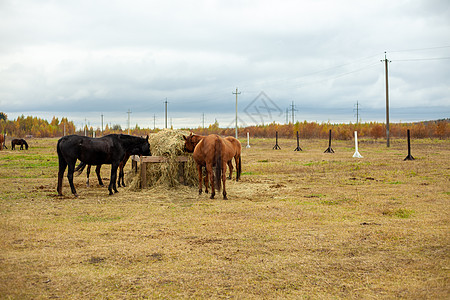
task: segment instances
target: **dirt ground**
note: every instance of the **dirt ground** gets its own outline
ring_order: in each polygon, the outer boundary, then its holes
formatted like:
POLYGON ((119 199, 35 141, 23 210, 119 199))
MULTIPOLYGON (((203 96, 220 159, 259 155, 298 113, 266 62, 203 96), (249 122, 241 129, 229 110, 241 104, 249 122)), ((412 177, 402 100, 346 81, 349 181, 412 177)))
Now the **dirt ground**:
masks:
MULTIPOLYGON (((449 206, 450 186, 450 140, 412 140, 413 161, 404 161, 407 151, 405 140, 393 140, 389 149, 383 140, 360 140, 359 151, 364 158, 353 158, 354 148, 353 141, 333 141, 334 154, 323 153, 328 146, 328 140, 300 140, 301 152, 294 152, 296 140, 279 139, 280 150, 271 150, 276 141, 268 139, 254 139, 248 149, 243 139, 243 173, 241 181, 227 181, 228 200, 224 201, 219 193, 212 201, 206 193, 198 195, 197 187, 166 188, 162 186, 135 192, 122 187, 116 195, 108 196, 107 187, 99 187, 92 171, 90 188, 85 187, 85 173, 74 178, 79 198, 73 198, 65 176, 62 197, 57 196, 56 188, 58 164, 56 152, 56 139, 30 139, 30 150, 0 150, 0 298, 5 299, 179 298, 298 299, 385 298, 450 299, 450 230, 449 206)), ((105 184, 109 183, 109 166, 103 166, 102 174, 105 184)), ((128 162, 126 178, 133 176, 128 162)))

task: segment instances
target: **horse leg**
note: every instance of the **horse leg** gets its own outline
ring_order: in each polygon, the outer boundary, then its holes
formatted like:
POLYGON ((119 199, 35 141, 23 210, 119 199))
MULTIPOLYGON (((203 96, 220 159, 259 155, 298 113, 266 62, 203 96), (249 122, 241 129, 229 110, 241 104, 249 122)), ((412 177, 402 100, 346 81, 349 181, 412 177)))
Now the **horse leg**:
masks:
POLYGON ((240 177, 241 170, 240 159, 240 154, 239 156, 235 156, 236 172, 236 181, 239 181, 240 177))
POLYGON ((203 180, 202 171, 202 166, 198 164, 197 163, 197 167, 199 179, 199 196, 202 192, 202 178, 203 180))
POLYGON ((86 171, 87 176, 86 183, 86 187, 89 188, 89 179, 91 167, 91 165, 88 165, 86 171))
POLYGON ((62 184, 65 170, 67 166, 67 164, 63 157, 59 157, 59 163, 58 180, 57 191, 59 196, 62 196, 62 184))
POLYGON ((227 178, 231 180, 232 179, 232 175, 233 169, 232 160, 230 160, 229 162, 228 160, 228 164, 227 162, 229 169, 230 167, 229 177, 227 178))
POLYGON ((119 165, 119 175, 118 186, 121 187, 120 182, 121 182, 123 187, 125 187, 124 178, 124 168, 130 156, 131 155, 126 154, 126 155, 124 159, 119 165))
POLYGON ((208 186, 209 186, 208 179, 208 173, 206 171, 206 167, 205 170, 204 182, 205 188, 205 193, 209 193, 208 186))
POLYGON ((113 163, 111 166, 111 174, 110 183, 108 188, 109 192, 109 195, 113 195, 113 189, 115 193, 119 193, 118 192, 116 185, 117 175, 118 164, 117 163, 113 163))
POLYGON ((209 178, 211 186, 211 194, 210 199, 214 199, 215 193, 215 189, 214 176, 212 164, 207 164, 206 167, 207 171, 207 175, 209 178))
MULTIPOLYGON (((227 196, 225 183, 226 181, 226 171, 227 163, 223 163, 222 168, 223 168, 222 171, 223 171, 222 174, 223 193, 223 198, 224 200, 228 200, 227 196)), ((231 162, 231 161, 229 161, 228 163, 230 166, 231 162)), ((231 179, 231 176, 230 177, 231 179)))
POLYGON ((121 186, 125 187, 124 180, 124 172, 123 170, 124 166, 121 161, 121 164, 119 166, 119 173, 118 182, 117 180, 118 187, 122 187, 121 186), (122 181, 122 186, 121 184, 122 181))
POLYGON ((73 175, 75 167, 75 162, 71 163, 68 164, 68 172, 67 176, 71 189, 71 190, 75 197, 78 197, 78 195, 74 186, 73 179, 74 176, 73 175))
POLYGON ((100 175, 101 165, 97 165, 96 168, 95 173, 96 171, 97 178, 100 186, 103 187, 104 185, 100 175))

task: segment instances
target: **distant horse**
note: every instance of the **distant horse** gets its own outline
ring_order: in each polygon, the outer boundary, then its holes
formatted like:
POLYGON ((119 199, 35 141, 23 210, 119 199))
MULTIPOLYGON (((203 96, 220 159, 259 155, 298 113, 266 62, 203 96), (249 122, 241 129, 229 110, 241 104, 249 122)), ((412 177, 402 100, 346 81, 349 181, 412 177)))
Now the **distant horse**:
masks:
MULTIPOLYGON (((3 150, 3 147, 5 143, 5 136, 2 134, 0 134, 0 150, 3 150)), ((6 144, 5 147, 6 149, 6 144)))
MULTIPOLYGON (((130 156, 128 153, 126 153, 124 159, 120 162, 119 167, 119 176, 117 182, 118 187, 122 187, 121 186, 125 187, 124 178, 124 172, 123 170, 130 156)), ((89 178, 91 167, 91 165, 88 165, 84 162, 80 162, 80 164, 76 167, 74 171, 79 173, 77 175, 81 174, 85 167, 87 166, 86 173, 87 171, 87 179, 86 184, 88 188, 89 186, 89 178)), ((104 186, 100 175, 101 165, 97 165, 95 170, 99 184, 100 186, 104 186)))
MULTIPOLYGON (((235 160, 236 168, 236 181, 240 180, 241 170, 241 143, 235 138, 230 136, 224 138, 231 143, 231 144, 235 152, 234 156, 235 160)), ((194 135, 191 133, 188 137, 184 136, 182 137, 186 140, 189 139, 189 143, 185 143, 185 151, 190 153, 194 152, 195 147, 205 136, 198 135, 194 135)), ((233 166, 231 160, 227 162, 227 163, 230 170, 228 179, 232 179, 233 166)), ((204 182, 207 188, 207 181, 204 182)))
POLYGON ((23 150, 24 145, 25 147, 25 149, 28 150, 28 146, 27 142, 23 139, 13 139, 11 142, 11 149, 14 150, 16 145, 20 145, 20 150, 23 150))
POLYGON ((223 190, 223 199, 227 200, 226 185, 225 186, 226 178, 226 172, 227 162, 231 160, 234 156, 234 151, 230 142, 214 134, 205 137, 198 142, 196 146, 193 146, 192 139, 192 135, 185 138, 185 148, 188 150, 194 148, 193 153, 193 158, 197 165, 199 180, 199 194, 202 194, 202 168, 205 167, 207 172, 207 176, 209 179, 211 186, 211 194, 210 198, 213 199, 215 195, 215 184, 217 185, 219 192, 221 188, 221 180, 222 178, 223 190), (214 176, 213 169, 215 165, 215 174, 214 176))
POLYGON ((57 146, 57 150, 59 162, 58 183, 57 190, 59 195, 62 195, 62 183, 65 170, 68 166, 68 172, 67 177, 73 194, 78 197, 73 182, 73 175, 77 159, 86 164, 96 165, 111 164, 111 174, 110 183, 108 188, 110 196, 113 192, 118 192, 116 187, 117 173, 117 169, 127 153, 131 155, 151 155, 148 137, 144 138, 120 134, 111 134, 98 138, 92 138, 83 136, 73 135, 65 136, 58 140, 57 146))

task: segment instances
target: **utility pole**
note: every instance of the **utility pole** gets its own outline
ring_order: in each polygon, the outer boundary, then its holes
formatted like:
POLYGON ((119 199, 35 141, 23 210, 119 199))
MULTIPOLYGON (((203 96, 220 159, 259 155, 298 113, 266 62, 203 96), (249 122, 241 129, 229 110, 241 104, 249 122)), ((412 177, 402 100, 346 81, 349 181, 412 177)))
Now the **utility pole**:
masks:
POLYGON ((84 131, 86 137, 87 135, 87 130, 86 132, 87 129, 87 124, 86 123, 87 121, 85 117, 84 131))
POLYGON ((236 88, 236 92, 233 92, 231 93, 236 95, 236 110, 235 127, 235 137, 237 140, 238 136, 238 94, 241 94, 241 92, 238 92, 238 88, 236 88))
POLYGON ((154 131, 156 128, 156 116, 154 113, 154 131))
POLYGON ((128 113, 128 135, 130 135, 130 118, 131 110, 129 109, 127 113, 128 113))
POLYGON ((164 104, 165 102, 165 127, 167 130, 167 120, 168 122, 167 117, 167 106, 168 102, 166 97, 164 104))
POLYGON ((105 115, 101 114, 101 131, 103 137, 103 116, 105 115))
POLYGON ((359 120, 359 104, 357 100, 356 107, 356 124, 358 124, 359 120))
POLYGON ((296 108, 295 110, 295 105, 293 100, 291 105, 292 119, 292 124, 293 124, 295 123, 294 112, 298 110, 296 108))
POLYGON ((202 127, 204 130, 205 126, 205 115, 203 112, 202 117, 202 127))
POLYGON ((389 97, 388 78, 388 62, 390 62, 391 61, 387 60, 386 53, 385 51, 385 59, 380 61, 384 61, 385 67, 385 76, 386 96, 386 129, 387 143, 387 147, 390 147, 390 143, 389 126, 389 97))

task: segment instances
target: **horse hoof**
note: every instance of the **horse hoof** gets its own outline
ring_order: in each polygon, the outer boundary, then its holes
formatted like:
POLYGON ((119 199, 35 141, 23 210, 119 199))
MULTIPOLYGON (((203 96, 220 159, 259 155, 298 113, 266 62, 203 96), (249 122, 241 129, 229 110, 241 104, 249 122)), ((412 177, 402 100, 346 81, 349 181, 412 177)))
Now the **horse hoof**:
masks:
POLYGON ((201 195, 202 194, 202 190, 199 190, 199 195, 201 195))
POLYGON ((223 200, 228 200, 227 196, 225 196, 224 195, 223 200))
POLYGON ((74 194, 75 198, 78 198, 78 194, 74 194))

